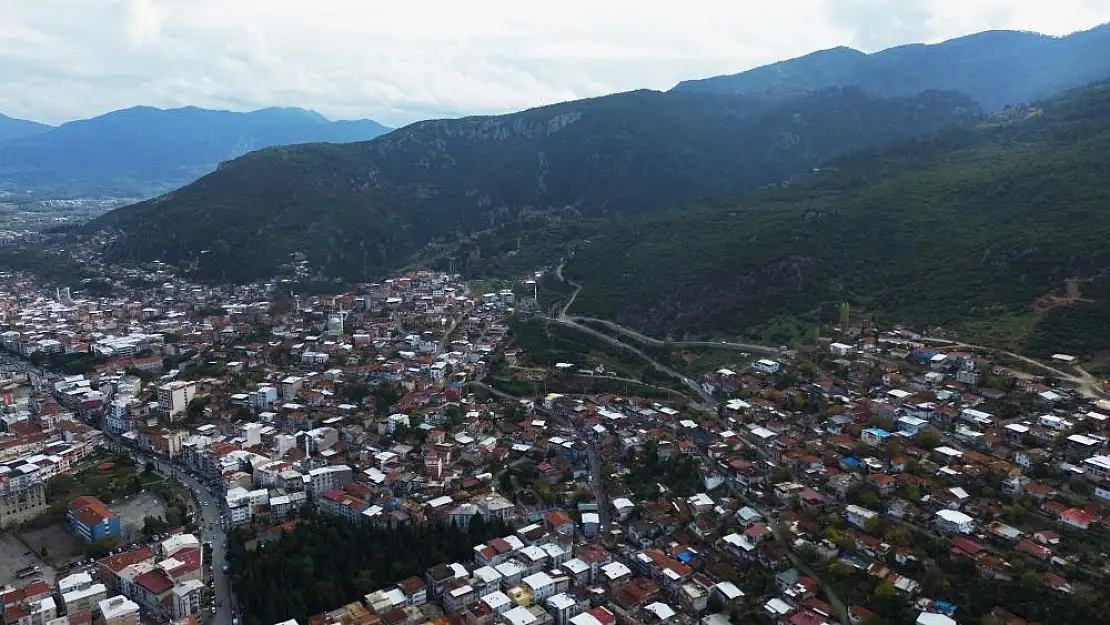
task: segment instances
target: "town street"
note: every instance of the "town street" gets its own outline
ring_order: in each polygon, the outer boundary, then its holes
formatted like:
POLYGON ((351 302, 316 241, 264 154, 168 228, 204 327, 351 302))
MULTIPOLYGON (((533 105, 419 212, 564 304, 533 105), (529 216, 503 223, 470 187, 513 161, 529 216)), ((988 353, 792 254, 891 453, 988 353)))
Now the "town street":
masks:
MULTIPOLYGON (((211 541, 211 571, 213 602, 217 610, 211 621, 212 625, 232 625, 235 619, 230 577, 224 570, 226 563, 226 537, 221 524, 221 509, 220 500, 203 484, 191 475, 162 458, 136 451, 121 445, 121 450, 132 455, 136 462, 153 464, 155 471, 162 476, 175 478, 193 493, 196 500, 194 510, 202 541, 211 541)), ((109 439, 118 445, 119 441, 115 439, 109 439)))

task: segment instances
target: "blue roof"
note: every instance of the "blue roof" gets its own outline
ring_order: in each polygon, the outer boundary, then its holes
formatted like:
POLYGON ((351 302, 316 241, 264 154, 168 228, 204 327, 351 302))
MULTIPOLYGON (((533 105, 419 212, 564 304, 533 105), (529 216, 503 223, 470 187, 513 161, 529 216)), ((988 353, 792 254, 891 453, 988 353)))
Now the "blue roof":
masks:
POLYGON ((693 557, 691 553, 687 552, 682 553, 677 556, 679 560, 684 563, 688 563, 693 557))
POLYGON ((875 436, 883 438, 890 437, 891 433, 881 428, 873 427, 865 429, 865 432, 869 433, 875 436))
POLYGON ((842 459, 842 462, 850 466, 857 466, 861 463, 859 459, 854 457, 847 457, 842 459))

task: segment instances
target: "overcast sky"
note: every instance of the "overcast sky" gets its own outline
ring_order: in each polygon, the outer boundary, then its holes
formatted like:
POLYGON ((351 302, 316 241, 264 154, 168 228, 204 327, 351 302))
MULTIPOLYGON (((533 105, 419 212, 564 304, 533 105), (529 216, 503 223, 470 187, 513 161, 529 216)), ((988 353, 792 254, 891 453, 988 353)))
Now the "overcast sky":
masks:
POLYGON ((553 102, 645 87, 665 90, 682 79, 730 73, 840 44, 871 51, 907 42, 933 42, 987 29, 1020 29, 1060 35, 1110 21, 1109 0, 559 0, 0 0, 0 113, 54 123, 139 104, 167 107, 187 105, 242 110, 278 105, 311 108, 333 118, 370 117, 394 126, 425 118, 504 112, 553 102))

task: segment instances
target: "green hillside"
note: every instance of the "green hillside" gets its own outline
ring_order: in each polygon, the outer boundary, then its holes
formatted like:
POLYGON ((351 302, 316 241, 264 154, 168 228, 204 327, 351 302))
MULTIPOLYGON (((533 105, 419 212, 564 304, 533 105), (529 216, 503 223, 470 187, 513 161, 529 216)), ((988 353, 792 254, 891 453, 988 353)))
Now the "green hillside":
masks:
POLYGON ((453 245, 477 233, 511 227, 537 218, 613 216, 679 206, 706 196, 731 196, 794 176, 835 155, 881 145, 978 117, 978 107, 963 95, 935 92, 894 99, 874 98, 857 89, 832 89, 777 103, 736 96, 640 91, 560 104, 503 116, 419 122, 368 142, 345 145, 311 145, 265 149, 224 164, 219 170, 164 197, 114 211, 89 225, 88 231, 109 230, 119 235, 109 257, 125 261, 159 260, 193 267, 194 278, 234 281, 270 276, 295 253, 302 253, 314 268, 329 276, 352 278, 374 277, 405 262, 431 244, 453 245))
POLYGON ((605 317, 661 335, 692 333, 773 334, 785 317, 806 322, 835 317, 835 302, 846 301, 884 321, 970 328, 982 333, 1006 328, 1011 334, 994 338, 1020 341, 1033 351, 1090 354, 1110 349, 1110 221, 1110 87, 1102 84, 1029 109, 1016 110, 972 128, 954 128, 883 151, 855 154, 787 186, 755 193, 734 202, 628 221, 605 229, 580 246, 565 273, 586 285, 572 312, 605 317))

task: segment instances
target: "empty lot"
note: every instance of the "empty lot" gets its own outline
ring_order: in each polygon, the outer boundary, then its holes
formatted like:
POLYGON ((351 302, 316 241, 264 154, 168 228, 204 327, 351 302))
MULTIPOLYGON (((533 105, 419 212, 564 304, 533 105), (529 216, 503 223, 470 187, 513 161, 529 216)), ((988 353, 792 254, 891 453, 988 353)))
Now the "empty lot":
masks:
POLYGON ((54 570, 43 562, 36 554, 32 552, 13 534, 9 532, 0 535, 0 586, 10 584, 19 586, 30 580, 21 580, 17 577, 16 572, 26 567, 33 565, 41 566, 44 579, 53 584, 54 576, 54 570))

